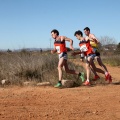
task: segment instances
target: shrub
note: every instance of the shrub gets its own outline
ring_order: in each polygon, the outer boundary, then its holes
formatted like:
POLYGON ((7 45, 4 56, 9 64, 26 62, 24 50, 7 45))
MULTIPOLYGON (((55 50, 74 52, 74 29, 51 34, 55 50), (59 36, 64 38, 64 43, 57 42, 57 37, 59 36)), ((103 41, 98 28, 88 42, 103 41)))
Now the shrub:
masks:
MULTIPOLYGON (((9 80, 11 84, 23 85, 21 84, 25 81, 33 81, 38 82, 49 81, 51 84, 55 84, 58 80, 58 72, 57 68, 58 62, 58 57, 56 54, 52 55, 48 51, 46 54, 46 52, 42 54, 39 52, 30 52, 26 51, 28 52, 13 52, 7 53, 9 52, 5 52, 1 54, 0 55, 0 80, 5 79, 9 80)), ((64 71, 63 78, 65 79, 69 79, 76 80, 77 78, 77 76, 75 75, 66 74, 64 71)), ((72 69, 76 69, 80 71, 81 67, 75 66, 73 63, 69 62, 69 67, 72 69)))

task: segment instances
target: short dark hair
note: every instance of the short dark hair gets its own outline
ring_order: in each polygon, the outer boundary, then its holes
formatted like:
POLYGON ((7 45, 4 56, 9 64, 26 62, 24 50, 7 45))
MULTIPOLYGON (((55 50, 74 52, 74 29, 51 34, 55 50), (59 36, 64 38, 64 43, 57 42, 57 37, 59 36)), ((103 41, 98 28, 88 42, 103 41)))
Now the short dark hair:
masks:
POLYGON ((76 35, 77 34, 83 36, 83 35, 82 31, 79 30, 75 32, 74 35, 75 37, 76 35))
POLYGON ((90 31, 90 28, 89 27, 85 27, 84 30, 89 31, 90 31))
POLYGON ((55 29, 54 29, 50 32, 52 33, 53 32, 57 34, 58 35, 59 35, 59 31, 55 29))

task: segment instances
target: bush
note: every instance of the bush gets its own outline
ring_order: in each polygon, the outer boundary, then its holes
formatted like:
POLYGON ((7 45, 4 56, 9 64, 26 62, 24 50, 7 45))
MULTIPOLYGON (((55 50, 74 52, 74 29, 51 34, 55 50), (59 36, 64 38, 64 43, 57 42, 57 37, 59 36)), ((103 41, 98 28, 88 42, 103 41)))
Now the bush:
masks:
MULTIPOLYGON (((46 52, 42 54, 39 52, 13 52, 7 53, 9 52, 5 52, 1 54, 0 55, 0 80, 5 79, 9 80, 11 84, 22 85, 22 84, 24 81, 28 81, 43 82, 48 81, 52 84, 55 84, 58 80, 58 72, 57 68, 58 62, 58 57, 56 54, 52 55, 50 53, 46 52)), ((66 79, 66 78, 69 79, 75 80, 77 79, 76 77, 78 76, 74 75, 66 74, 64 71, 63 78, 66 79)), ((73 63, 69 62, 69 67, 72 69, 76 69, 80 71, 81 67, 76 66, 76 68, 73 63)))
POLYGON ((120 66, 120 55, 112 55, 111 57, 109 56, 102 56, 102 58, 103 62, 104 62, 112 66, 120 66))
POLYGON ((46 55, 42 55, 38 52, 39 53, 25 53, 21 52, 19 53, 5 53, 1 55, 0 56, 0 79, 7 79, 11 81, 11 83, 15 84, 16 83, 20 83, 22 81, 30 80, 34 80, 40 82, 49 80, 47 75, 48 73, 50 74, 55 68, 57 64, 57 58, 56 56, 52 56, 48 54, 46 55))

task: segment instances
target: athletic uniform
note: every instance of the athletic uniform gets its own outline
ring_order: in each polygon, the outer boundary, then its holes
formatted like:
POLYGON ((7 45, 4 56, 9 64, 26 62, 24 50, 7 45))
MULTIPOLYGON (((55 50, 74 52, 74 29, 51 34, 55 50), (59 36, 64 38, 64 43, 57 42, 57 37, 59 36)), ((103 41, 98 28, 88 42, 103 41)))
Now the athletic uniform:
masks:
POLYGON ((63 58, 67 60, 67 50, 65 40, 61 41, 62 40, 55 40, 54 45, 56 49, 59 56, 59 59, 63 57, 63 58))
MULTIPOLYGON (((93 49, 95 54, 97 55, 95 56, 100 56, 100 53, 98 47, 98 43, 97 43, 94 41, 90 41, 90 44, 93 49)), ((112 82, 112 78, 109 72, 105 72, 105 79, 110 81, 109 82, 110 84, 112 82)), ((94 81, 95 80, 96 80, 100 78, 98 75, 95 75, 94 81)), ((94 37, 90 37, 92 35, 91 33, 89 37, 94 39, 97 39, 94 37)), ((104 69, 105 69, 105 68, 104 67, 104 69)))
POLYGON ((92 57, 93 60, 96 55, 93 49, 90 44, 90 41, 82 40, 82 42, 81 40, 79 44, 80 48, 80 51, 83 52, 86 57, 92 57))
POLYGON ((91 45, 96 55, 96 56, 100 56, 100 54, 98 48, 98 44, 94 41, 90 41, 90 45, 91 45))
POLYGON ((84 53, 81 53, 80 56, 81 59, 84 59, 85 56, 84 53))

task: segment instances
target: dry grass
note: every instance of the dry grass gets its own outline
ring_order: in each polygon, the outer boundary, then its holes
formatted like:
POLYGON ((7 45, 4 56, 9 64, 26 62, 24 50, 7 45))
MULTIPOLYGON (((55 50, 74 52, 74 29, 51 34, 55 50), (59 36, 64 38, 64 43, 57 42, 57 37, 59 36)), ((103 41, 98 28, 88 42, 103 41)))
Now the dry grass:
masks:
POLYGON ((0 79, 8 79, 13 84, 19 84, 23 82, 21 81, 31 80, 29 81, 34 80, 40 82, 49 80, 49 76, 46 74, 50 74, 56 68, 57 62, 57 57, 55 56, 50 56, 52 55, 45 53, 47 54, 42 54, 35 52, 37 53, 27 52, 12 53, 14 52, 10 53, 5 53, 0 55, 0 79))
MULTIPOLYGON (((50 82, 53 86, 58 80, 58 69, 57 71, 58 58, 57 54, 52 55, 50 52, 51 51, 43 52, 41 55, 41 52, 32 52, 22 51, 20 52, 0 52, 0 80, 6 79, 10 81, 10 84, 15 85, 23 85, 24 80, 25 81, 29 81, 37 83, 38 82, 50 82)), ((102 58, 103 62, 104 62, 111 65, 116 66, 120 65, 120 55, 115 55, 113 56, 102 56, 102 58)), ((72 60, 76 59, 79 61, 80 61, 80 57, 79 56, 75 57, 71 57, 71 52, 68 53, 68 58, 72 59, 70 61, 72 62, 68 62, 69 68, 72 69, 76 70, 80 72, 86 72, 84 69, 84 68, 79 65, 75 65, 72 61, 72 60)), ((76 75, 66 74, 68 73, 63 72, 63 79, 74 80, 75 82, 78 78, 78 76, 76 75)), ((81 84, 80 80, 79 80, 76 82, 78 86, 79 85, 81 84)), ((101 78, 101 82, 99 81, 100 83, 104 83, 102 79, 101 78)), ((93 78, 93 74, 91 74, 91 79, 93 78)))
MULTIPOLYGON (((48 81, 52 84, 54 84, 57 82, 58 78, 57 63, 58 65, 58 58, 56 54, 55 55, 51 55, 50 52, 46 52, 41 54, 40 52, 31 52, 23 51, 21 52, 4 52, 0 53, 0 80, 5 79, 9 80, 12 85, 14 84, 18 85, 22 85, 24 81, 28 81, 43 82, 48 81)), ((71 75, 64 73, 63 76, 64 79, 70 79, 75 80, 77 79, 75 75, 71 75)), ((80 71, 84 69, 83 68, 76 66, 72 63, 70 63, 69 66, 72 69, 76 69, 80 71)))
POLYGON ((103 56, 101 57, 104 63, 106 63, 112 66, 120 66, 120 53, 119 55, 115 55, 107 56, 103 56))

